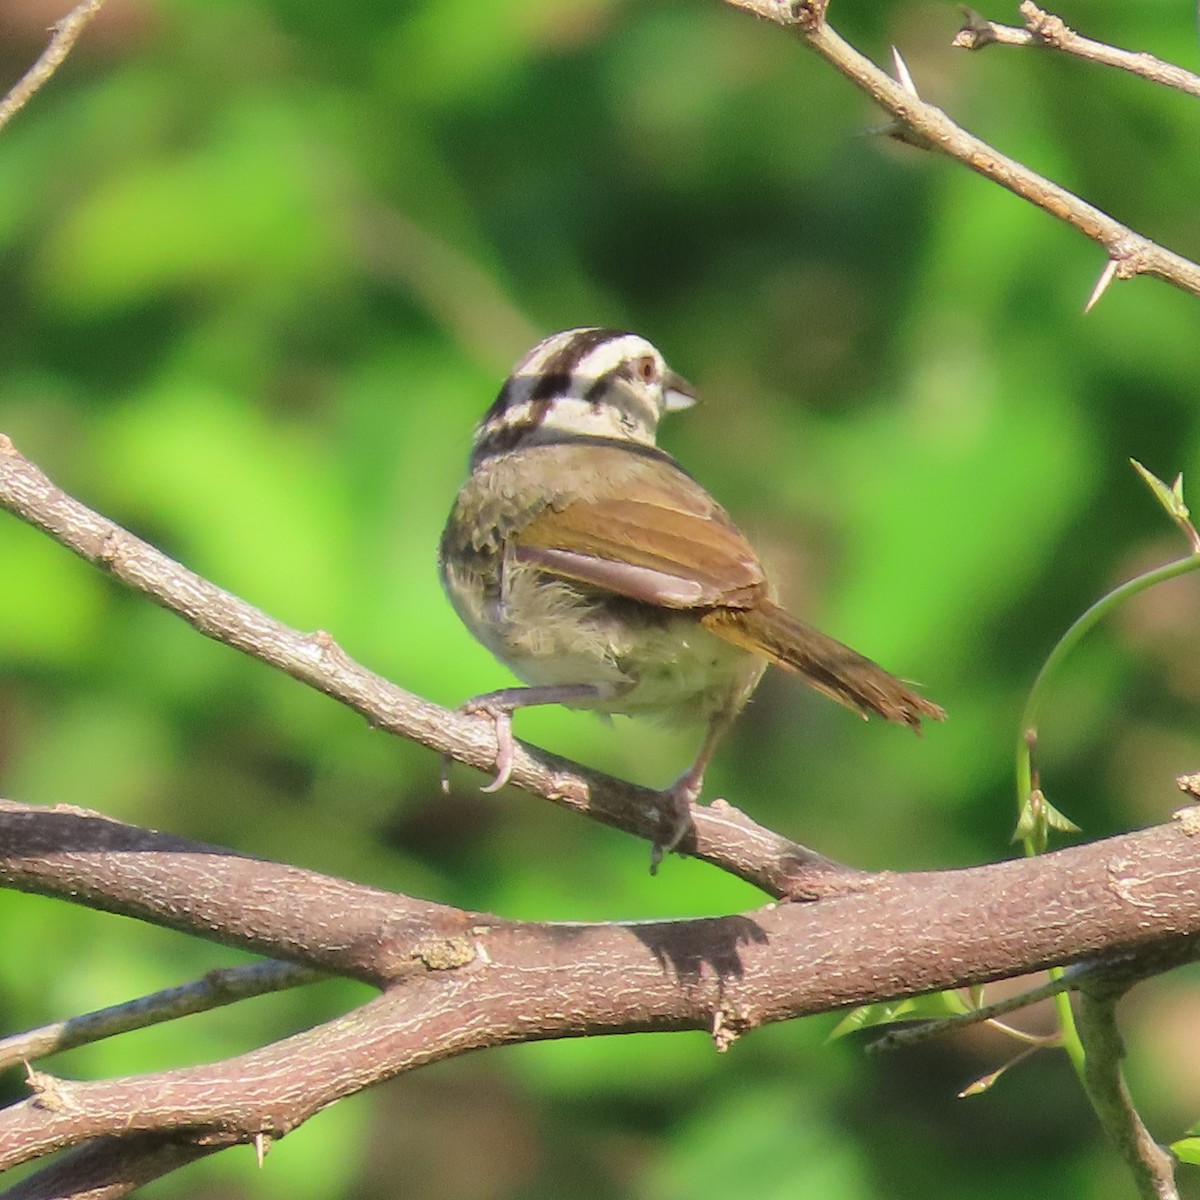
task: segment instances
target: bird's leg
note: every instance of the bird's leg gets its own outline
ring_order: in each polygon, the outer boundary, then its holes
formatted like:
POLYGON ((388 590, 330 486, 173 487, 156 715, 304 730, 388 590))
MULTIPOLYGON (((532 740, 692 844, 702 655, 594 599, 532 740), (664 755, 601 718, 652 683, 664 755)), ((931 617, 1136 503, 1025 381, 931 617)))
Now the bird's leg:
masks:
MULTIPOLYGON (((468 715, 483 715, 493 723, 497 746, 495 761, 496 774, 492 781, 480 789, 487 794, 501 789, 509 780, 513 766, 515 743, 512 732, 512 713, 520 708, 551 704, 572 705, 580 702, 601 700, 609 693, 604 687, 586 684, 566 684, 553 686, 506 688, 474 697, 461 706, 459 711, 468 715)), ((448 792, 449 756, 444 756, 442 761, 441 782, 442 792, 448 792)))
POLYGON ((704 740, 692 765, 668 788, 661 793, 665 801, 663 818, 670 823, 668 835, 662 840, 655 839, 651 854, 651 873, 655 874, 663 858, 676 849, 692 825, 691 806, 699 800, 706 770, 720 741, 733 723, 739 709, 731 707, 718 712, 711 717, 704 740))

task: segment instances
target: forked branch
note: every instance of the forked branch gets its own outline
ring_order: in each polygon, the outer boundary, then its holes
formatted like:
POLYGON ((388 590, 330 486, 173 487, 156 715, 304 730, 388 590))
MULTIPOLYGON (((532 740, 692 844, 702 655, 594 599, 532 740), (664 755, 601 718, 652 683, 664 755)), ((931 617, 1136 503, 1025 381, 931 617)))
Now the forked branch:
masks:
POLYGON ((698 1029, 711 1031, 718 1048, 760 1025, 835 1008, 977 983, 1078 959, 1149 955, 1160 970, 1200 956, 1200 841, 1188 820, 1040 857, 950 872, 874 876, 864 889, 816 904, 771 904, 753 912, 709 919, 599 924, 520 922, 452 909, 132 827, 92 814, 0 805, 0 885, 85 902, 251 950, 343 972, 385 986, 384 994, 316 1029, 221 1063, 128 1079, 73 1084, 36 1074, 33 1097, 0 1113, 0 1170, 95 1138, 152 1132, 209 1147, 279 1137, 332 1101, 427 1063, 490 1045, 587 1034, 698 1029))
MULTIPOLYGON (((754 824, 729 806, 698 810, 690 851, 778 896, 833 897, 820 905, 772 905, 753 913, 702 921, 560 926, 506 921, 398 896, 126 827, 97 816, 0 805, 0 884, 87 903, 288 960, 362 979, 385 989, 382 995, 326 1025, 223 1063, 131 1079, 72 1084, 35 1072, 32 1098, 0 1113, 0 1169, 68 1146, 77 1148, 15 1195, 117 1194, 221 1146, 247 1141, 260 1151, 328 1103, 409 1069, 474 1048, 536 1038, 649 1029, 708 1029, 719 1048, 756 1025, 837 1007, 973 983, 1095 955, 1122 954, 1162 969, 1200 956, 1200 843, 1192 820, 1035 859, 931 875, 869 876, 841 868, 754 824)), ((60 491, 0 435, 0 504, 189 622, 197 630, 287 672, 395 732, 486 770, 495 756, 489 726, 409 695, 350 660, 327 634, 294 631, 194 574, 60 491)), ((724 0, 790 28, 901 123, 917 144, 937 149, 1064 221, 1104 247, 1111 261, 1103 279, 1150 274, 1200 296, 1200 267, 1157 245, 968 134, 920 98, 911 82, 896 82, 839 38, 825 23, 822 0, 724 0)), ((657 795, 522 746, 513 777, 522 787, 650 840, 660 833, 657 795)), ((1095 1085, 1111 1104, 1117 1141, 1140 1127, 1120 1088, 1111 1000, 1092 996, 1083 1005, 1100 1044, 1095 1085)), ((0 104, 0 129, 51 76, 103 0, 84 0, 59 24, 45 54, 0 104)), ((1039 43, 1130 70, 1040 13, 1039 43)), ((1131 1153, 1135 1167, 1152 1162, 1157 1148, 1145 1130, 1131 1153)), ((1161 1197, 1170 1164, 1150 1184, 1161 1197)), ((1011 41, 1003 27, 987 25, 995 41, 1011 41)), ((30 1053, 57 1045, 42 1037, 30 1053)))
POLYGON ((825 21, 826 0, 722 0, 729 5, 778 24, 796 35, 880 106, 907 131, 906 140, 948 156, 1074 228, 1103 247, 1110 259, 1103 282, 1144 274, 1157 278, 1200 297, 1200 266, 1141 235, 1064 188, 1005 155, 957 125, 942 110, 922 99, 913 88, 892 78, 841 38, 825 21))

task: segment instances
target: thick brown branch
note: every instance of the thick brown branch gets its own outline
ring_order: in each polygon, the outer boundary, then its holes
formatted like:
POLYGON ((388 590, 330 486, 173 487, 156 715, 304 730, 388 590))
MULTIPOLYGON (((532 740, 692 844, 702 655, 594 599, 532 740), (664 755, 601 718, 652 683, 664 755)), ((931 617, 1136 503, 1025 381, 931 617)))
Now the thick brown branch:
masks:
POLYGON ((135 827, 76 809, 39 809, 0 800, 0 885, 84 903, 92 907, 133 917, 255 952, 382 985, 422 965, 428 953, 439 952, 463 939, 471 918, 457 909, 408 898, 298 868, 251 858, 233 851, 135 827))
POLYGON ((989 146, 954 123, 943 111, 925 101, 886 74, 836 34, 824 20, 824 4, 814 0, 722 0, 729 5, 774 22, 793 32, 907 129, 919 145, 938 150, 1059 219, 1105 248, 1117 278, 1126 279, 1142 273, 1155 277, 1200 297, 1200 266, 1172 252, 1133 231, 1070 192, 989 146))
MULTIPOLYGON (((335 1100, 429 1062, 505 1042, 646 1030, 709 1029, 719 1045, 758 1025, 842 1006, 980 982, 1096 955, 1169 964, 1200 956, 1200 844, 1189 821, 1036 859, 939 874, 867 876, 841 868, 757 826, 728 805, 698 810, 692 852, 774 893, 827 899, 816 905, 773 905, 753 913, 695 921, 562 925, 511 922, 412 899, 126 826, 77 810, 40 811, 0 804, 0 883, 66 898, 388 987, 383 995, 323 1026, 223 1063, 128 1079, 76 1084, 35 1074, 32 1098, 0 1114, 0 1169, 70 1146, 83 1148, 26 1186, 27 1195, 75 1194, 120 1196, 136 1183, 221 1146, 281 1136, 335 1100)), ((0 503, 214 638, 271 664, 361 712, 370 722, 488 771, 495 757, 489 724, 448 712, 402 691, 348 659, 327 633, 300 634, 202 579, 59 491, 0 435, 0 503)), ((938 149, 1077 228, 1106 248, 1118 277, 1150 273, 1200 295, 1200 270, 972 137, 860 56, 826 26, 822 1, 725 0, 788 26, 928 145, 938 149)), ((661 834, 658 796, 523 746, 512 775, 519 785, 649 840, 661 834)), ((53 72, 102 0, 86 0, 61 24, 45 56, 0 105, 0 128, 53 72)), ((1114 1127, 1163 1197, 1165 1172, 1119 1085, 1114 1127)), ((1111 999, 1091 994, 1083 1009, 1114 1069, 1089 1085, 1104 1094, 1120 1081, 1111 999)))
MULTIPOLYGON (((493 722, 441 708, 399 688, 350 659, 327 632, 307 634, 294 630, 189 570, 61 491, 0 433, 0 506, 50 535, 61 544, 183 618, 198 631, 277 668, 361 713, 372 725, 422 743, 434 751, 492 773, 496 751, 493 722)), ((758 825, 730 805, 694 808, 694 831, 684 839, 683 849, 778 896, 811 898, 855 887, 860 873, 838 865, 758 825)), ((656 792, 584 768, 519 742, 511 781, 522 788, 653 842, 662 835, 662 799, 656 792)))
MULTIPOLYGON (((875 876, 865 890, 812 904, 771 905, 752 913, 704 920, 572 925, 515 922, 457 913, 460 935, 414 946, 410 932, 378 907, 378 928, 355 923, 350 936, 369 947, 346 948, 347 961, 403 963, 389 992, 332 1023, 224 1063, 133 1079, 73 1085, 41 1077, 35 1097, 0 1114, 0 1168, 86 1140, 121 1132, 170 1132, 234 1142, 281 1135, 333 1100, 423 1064, 475 1049, 517 1041, 630 1031, 700 1029, 717 1032, 719 1045, 758 1025, 848 1005, 980 982, 1083 958, 1169 949, 1174 962, 1200 955, 1200 839, 1182 822, 1044 856, 952 872, 875 876)), ((301 908, 320 931, 328 919, 347 920, 341 903, 332 914, 308 893, 290 894, 270 864, 250 864, 268 872, 268 885, 249 890, 252 932, 236 911, 243 898, 221 876, 247 862, 230 855, 202 867, 209 899, 195 902, 196 932, 218 940, 263 947, 277 923, 289 944, 301 908)), ((46 891, 47 872, 63 871, 62 893, 81 888, 93 903, 99 877, 112 889, 143 890, 145 912, 162 907, 176 928, 192 923, 177 906, 177 892, 150 841, 141 851, 8 864, 10 879, 33 870, 46 891)), ((377 892, 327 880, 332 893, 361 894, 369 908, 377 892)), ((185 844, 176 843, 164 858, 186 874, 185 844)), ((395 897, 399 911, 411 911, 419 903, 395 897)), ((40 813, 52 826, 62 814, 40 813)))

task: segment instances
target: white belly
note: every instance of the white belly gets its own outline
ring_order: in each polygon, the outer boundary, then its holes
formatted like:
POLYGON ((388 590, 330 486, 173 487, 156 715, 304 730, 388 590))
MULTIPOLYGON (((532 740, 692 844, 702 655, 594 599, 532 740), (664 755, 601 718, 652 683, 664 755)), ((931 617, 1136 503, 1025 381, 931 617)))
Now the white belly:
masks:
POLYGON ((520 569, 508 572, 503 600, 473 604, 449 587, 459 613, 474 635, 529 686, 588 684, 603 689, 603 698, 570 705, 607 713, 654 716, 673 722, 694 723, 707 721, 715 712, 741 708, 767 665, 744 650, 713 635, 699 624, 699 613, 653 609, 622 599, 598 602, 569 583, 550 580, 538 571, 520 569))

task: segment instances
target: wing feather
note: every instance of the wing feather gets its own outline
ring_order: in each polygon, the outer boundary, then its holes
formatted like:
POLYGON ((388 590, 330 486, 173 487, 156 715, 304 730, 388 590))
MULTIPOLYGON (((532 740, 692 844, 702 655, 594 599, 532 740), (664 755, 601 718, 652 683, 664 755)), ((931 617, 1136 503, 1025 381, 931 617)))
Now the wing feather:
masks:
POLYGON ((595 498, 543 510, 515 539, 516 560, 530 563, 550 572, 636 600, 672 608, 742 607, 751 604, 765 587, 764 575, 751 547, 722 511, 696 512, 688 503, 690 497, 667 494, 649 499, 595 498))

